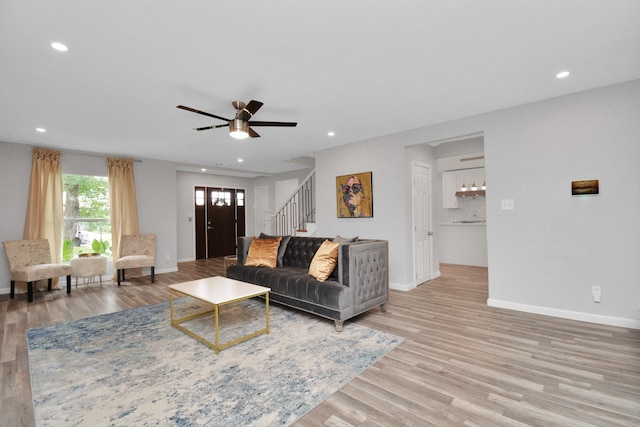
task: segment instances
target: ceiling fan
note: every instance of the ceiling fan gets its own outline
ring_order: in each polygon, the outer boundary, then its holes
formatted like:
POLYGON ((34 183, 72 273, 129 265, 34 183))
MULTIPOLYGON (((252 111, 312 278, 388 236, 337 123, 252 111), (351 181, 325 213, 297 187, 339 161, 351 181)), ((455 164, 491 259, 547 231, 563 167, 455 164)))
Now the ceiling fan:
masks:
POLYGON ((261 136, 250 127, 253 126, 291 127, 295 127, 298 123, 294 122, 255 121, 249 121, 257 111, 262 107, 263 103, 252 99, 248 104, 240 101, 233 101, 232 104, 236 111, 235 119, 230 119, 215 115, 178 104, 177 108, 222 120, 228 122, 224 124, 195 128, 196 131, 200 131, 224 127, 229 127, 231 136, 237 139, 243 139, 249 137, 256 138, 261 136))

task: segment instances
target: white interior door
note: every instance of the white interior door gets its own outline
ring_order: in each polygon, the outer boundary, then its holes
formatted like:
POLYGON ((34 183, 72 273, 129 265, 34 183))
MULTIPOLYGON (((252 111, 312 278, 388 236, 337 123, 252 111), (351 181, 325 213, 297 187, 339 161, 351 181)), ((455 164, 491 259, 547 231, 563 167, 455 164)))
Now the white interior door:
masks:
POLYGON ((433 250, 433 240, 430 196, 431 198, 431 170, 430 165, 422 163, 413 162, 412 167, 412 178, 413 221, 414 273, 415 284, 418 285, 432 278, 433 250))

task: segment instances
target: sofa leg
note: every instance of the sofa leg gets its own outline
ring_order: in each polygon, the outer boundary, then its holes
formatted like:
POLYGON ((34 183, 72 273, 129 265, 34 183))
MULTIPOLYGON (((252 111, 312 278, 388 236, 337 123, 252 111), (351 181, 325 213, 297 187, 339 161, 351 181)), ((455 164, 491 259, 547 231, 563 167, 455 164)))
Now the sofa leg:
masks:
POLYGON ((121 284, 121 270, 119 269, 117 269, 117 283, 119 287, 121 284))
POLYGON ((33 282, 31 281, 32 282, 28 282, 27 286, 28 292, 28 302, 33 302, 33 282))
POLYGON ((67 294, 70 294, 71 292, 71 276, 67 274, 66 279, 67 294))
POLYGON ((155 281, 155 267, 153 266, 150 267, 151 275, 151 283, 154 283, 155 281))
POLYGON ((344 321, 334 320, 335 326, 337 332, 341 332, 343 327, 344 321))
POLYGON ((49 278, 48 281, 48 288, 47 286, 48 292, 51 292, 52 288, 52 278, 49 278))
POLYGON ((13 299, 15 295, 15 282, 16 281, 12 280, 10 282, 10 298, 13 299))
POLYGON ((380 305, 381 312, 386 313, 387 311, 387 305, 388 304, 384 303, 380 305))

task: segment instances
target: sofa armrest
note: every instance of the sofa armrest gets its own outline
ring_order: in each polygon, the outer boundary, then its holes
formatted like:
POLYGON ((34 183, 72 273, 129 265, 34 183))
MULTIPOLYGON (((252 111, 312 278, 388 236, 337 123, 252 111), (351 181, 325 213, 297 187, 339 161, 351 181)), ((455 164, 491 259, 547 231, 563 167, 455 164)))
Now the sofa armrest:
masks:
POLYGON ((244 265, 246 260, 251 243, 253 239, 253 236, 239 236, 237 242, 237 261, 238 265, 244 265))
POLYGON ((339 252, 338 267, 339 282, 346 286, 356 285, 363 281, 375 281, 388 288, 388 242, 383 240, 368 240, 351 243, 341 244, 339 252))
POLYGON ((388 242, 384 240, 366 240, 341 245, 339 253, 338 266, 339 281, 350 289, 352 305, 356 311, 365 306, 370 306, 374 301, 378 304, 387 302, 389 293, 388 250, 388 242))

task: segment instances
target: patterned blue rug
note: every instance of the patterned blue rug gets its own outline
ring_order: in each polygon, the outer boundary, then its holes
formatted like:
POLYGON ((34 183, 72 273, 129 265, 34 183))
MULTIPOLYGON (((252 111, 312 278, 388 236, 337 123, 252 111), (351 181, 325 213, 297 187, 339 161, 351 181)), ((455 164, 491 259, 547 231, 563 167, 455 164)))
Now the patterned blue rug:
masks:
MULTIPOLYGON (((272 304, 270 308, 271 332, 225 349, 216 355, 214 350, 170 326, 168 302, 27 331, 32 391, 37 426, 75 425, 106 426, 160 425, 165 426, 282 426, 292 424, 402 342, 402 338, 348 322, 341 333, 336 333, 333 322, 272 304)), ((265 326, 264 301, 250 300, 221 307, 220 317, 222 343, 265 326)), ((211 317, 187 321, 184 326, 214 341, 213 324, 211 317)), ((201 303, 188 297, 175 300, 180 311, 176 316, 202 311, 201 303)))

